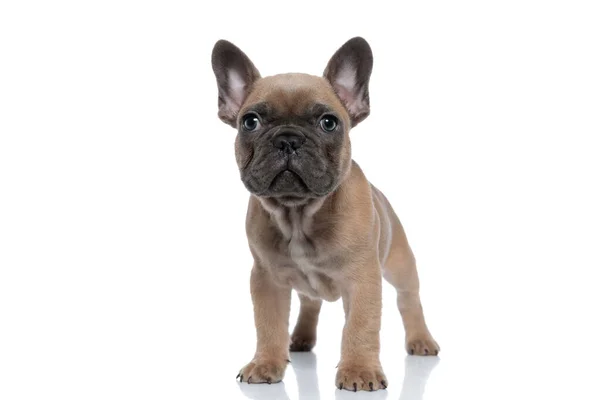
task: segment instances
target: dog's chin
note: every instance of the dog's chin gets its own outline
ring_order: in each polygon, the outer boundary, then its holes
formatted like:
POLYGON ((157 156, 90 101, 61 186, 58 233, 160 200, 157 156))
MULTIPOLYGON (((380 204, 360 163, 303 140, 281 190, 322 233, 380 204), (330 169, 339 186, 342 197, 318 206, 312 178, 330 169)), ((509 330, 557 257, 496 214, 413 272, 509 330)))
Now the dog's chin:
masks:
POLYGON ((272 181, 268 190, 272 195, 287 196, 302 196, 309 193, 310 191, 302 178, 296 173, 286 169, 277 174, 272 181))

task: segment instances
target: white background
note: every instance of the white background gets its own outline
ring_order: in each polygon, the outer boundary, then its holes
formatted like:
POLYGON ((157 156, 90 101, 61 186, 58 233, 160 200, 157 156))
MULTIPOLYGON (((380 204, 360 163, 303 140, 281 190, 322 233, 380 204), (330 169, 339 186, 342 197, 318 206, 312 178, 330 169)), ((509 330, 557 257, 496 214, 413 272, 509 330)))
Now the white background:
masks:
POLYGON ((329 399, 334 398, 459 399, 599 398, 599 256, 600 12, 596 1, 474 1, 401 1, 385 7, 378 2, 210 2, 139 1, 61 2, 2 1, 0 10, 0 399, 329 399), (356 34, 365 37, 373 48, 375 63, 371 83, 372 115, 352 132, 353 155, 372 182, 385 192, 402 220, 418 260, 426 318, 442 349, 439 359, 404 356, 402 327, 392 287, 385 285, 381 359, 391 385, 387 391, 358 394, 337 391, 333 385, 344 315, 340 302, 324 305, 315 355, 294 358, 283 384, 248 386, 233 379, 254 352, 254 330, 248 285, 251 262, 244 231, 247 194, 240 181, 233 154, 235 131, 217 119, 217 90, 210 64, 212 46, 218 38, 232 40, 250 56, 263 75, 294 71, 320 74, 334 51, 356 34))

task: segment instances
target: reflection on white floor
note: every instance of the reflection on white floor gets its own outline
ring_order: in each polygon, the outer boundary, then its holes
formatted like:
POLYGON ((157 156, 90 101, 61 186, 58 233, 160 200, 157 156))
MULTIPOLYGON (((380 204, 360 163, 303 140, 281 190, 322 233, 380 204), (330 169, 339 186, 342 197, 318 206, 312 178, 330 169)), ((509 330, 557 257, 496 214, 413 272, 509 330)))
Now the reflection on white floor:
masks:
MULTIPOLYGON (((331 392, 335 390, 335 400, 354 399, 361 399, 382 400, 387 398, 388 390, 381 390, 374 392, 361 391, 356 393, 348 391, 335 389, 332 382, 327 382, 323 385, 326 395, 321 396, 319 381, 317 373, 317 357, 315 353, 291 353, 291 367, 296 377, 298 400, 321 400, 321 398, 330 398, 331 392)), ((441 360, 437 357, 405 356, 405 373, 399 400, 422 400, 428 379, 432 371, 441 360)), ((287 400, 291 399, 286 390, 285 381, 291 378, 289 372, 283 382, 271 385, 265 384, 256 384, 238 383, 239 388, 246 397, 253 400, 287 400)))
POLYGON ((405 374, 402 386, 400 400, 422 400, 429 375, 439 362, 439 357, 428 357, 406 356, 405 361, 405 374))

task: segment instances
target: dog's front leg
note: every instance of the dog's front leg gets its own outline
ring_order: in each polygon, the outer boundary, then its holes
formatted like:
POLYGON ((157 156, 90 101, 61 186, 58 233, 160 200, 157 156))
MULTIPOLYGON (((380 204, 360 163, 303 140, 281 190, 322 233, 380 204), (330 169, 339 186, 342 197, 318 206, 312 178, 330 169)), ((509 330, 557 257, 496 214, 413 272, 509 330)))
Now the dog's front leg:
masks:
POLYGON ((379 358, 382 297, 381 278, 377 260, 374 264, 357 269, 357 273, 352 275, 343 293, 344 308, 346 312, 346 321, 343 333, 341 357, 336 377, 336 386, 340 389, 345 389, 355 391, 385 389, 387 385, 387 381, 382 369, 379 358))
POLYGON ((252 269, 251 278, 251 293, 254 309, 254 314, 257 336, 257 346, 255 355, 252 361, 241 370, 238 376, 240 380, 250 383, 274 383, 282 380, 289 357, 289 334, 288 330, 291 295, 291 289, 277 285, 268 272, 256 263, 252 269))

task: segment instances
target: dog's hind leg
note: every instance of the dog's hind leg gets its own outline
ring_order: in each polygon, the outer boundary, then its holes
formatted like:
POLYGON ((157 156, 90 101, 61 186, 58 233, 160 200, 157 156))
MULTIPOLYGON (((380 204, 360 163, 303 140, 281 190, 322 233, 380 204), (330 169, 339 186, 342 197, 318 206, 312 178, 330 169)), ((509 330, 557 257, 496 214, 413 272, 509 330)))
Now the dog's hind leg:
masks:
POLYGON ((300 311, 297 322, 291 337, 290 351, 302 352, 309 351, 315 346, 316 342, 317 324, 320 311, 322 304, 322 300, 318 299, 312 299, 299 293, 300 304, 300 311))
POLYGON ((392 241, 389 254, 383 268, 383 277, 394 286, 397 292, 397 305, 403 321, 406 336, 405 341, 406 350, 409 354, 422 355, 437 355, 440 350, 439 346, 430 333, 425 321, 419 293, 419 281, 415 259, 407 241, 403 228, 397 218, 393 215, 392 241))

